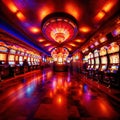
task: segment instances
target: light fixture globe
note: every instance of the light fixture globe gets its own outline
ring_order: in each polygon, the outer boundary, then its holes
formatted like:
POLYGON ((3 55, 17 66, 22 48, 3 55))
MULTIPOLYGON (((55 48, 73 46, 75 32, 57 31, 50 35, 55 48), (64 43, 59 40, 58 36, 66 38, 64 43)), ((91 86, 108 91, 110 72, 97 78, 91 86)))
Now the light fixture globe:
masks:
POLYGON ((45 19, 42 25, 42 31, 44 35, 48 40, 55 41, 60 44, 64 42, 72 39, 77 35, 77 31, 78 31, 76 22, 72 16, 61 13, 56 13, 58 14, 54 14, 50 16, 45 19))

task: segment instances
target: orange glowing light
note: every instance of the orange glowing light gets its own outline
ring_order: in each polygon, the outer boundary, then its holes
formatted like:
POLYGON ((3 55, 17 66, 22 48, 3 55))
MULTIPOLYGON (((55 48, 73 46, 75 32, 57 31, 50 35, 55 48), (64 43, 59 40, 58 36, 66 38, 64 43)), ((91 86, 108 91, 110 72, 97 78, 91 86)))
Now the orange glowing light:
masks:
POLYGON ((53 94, 51 90, 49 94, 52 99, 53 95, 53 94))
POLYGON ((66 12, 70 14, 77 19, 79 19, 81 12, 80 14, 80 10, 77 5, 76 5, 72 3, 68 3, 68 1, 65 7, 66 12))
POLYGON ((77 39, 74 41, 78 42, 82 42, 82 40, 81 39, 77 39))
POLYGON ((62 102, 62 97, 60 96, 58 96, 57 101, 58 104, 61 104, 62 102))
POLYGON ((76 45, 72 43, 69 44, 74 47, 76 46, 76 45))
POLYGON ((95 16, 95 20, 98 21, 102 19, 105 15, 105 12, 103 11, 102 11, 98 12, 99 13, 95 16))
POLYGON ((35 27, 31 27, 30 30, 32 33, 37 33, 41 30, 39 28, 35 27))
POLYGON ((48 43, 43 46, 47 46, 45 47, 52 45, 49 43, 48 43))
POLYGON ((69 47, 66 48, 70 51, 73 50, 69 47))
POLYGON ((106 4, 105 5, 103 8, 103 9, 105 12, 109 12, 113 7, 115 4, 115 0, 106 4))
POLYGON ((16 16, 22 21, 26 20, 25 19, 25 17, 20 11, 18 12, 17 12, 16 16))
POLYGON ((102 37, 101 39, 100 37, 100 42, 102 43, 106 41, 108 39, 106 37, 102 37))
POLYGON ((41 38, 39 38, 38 41, 41 42, 45 41, 45 39, 41 38))
POLYGON ((81 27, 79 28, 80 32, 86 33, 90 31, 90 28, 86 26, 81 27))
POLYGON ((39 16, 40 14, 39 18, 40 16, 40 20, 42 20, 49 14, 54 10, 52 8, 51 10, 52 6, 50 9, 50 5, 49 7, 46 6, 42 7, 39 11, 39 16))
POLYGON ((6 0, 3 0, 4 4, 11 10, 11 12, 15 13, 19 10, 18 9, 14 4, 13 2, 9 0, 10 1, 6 0))

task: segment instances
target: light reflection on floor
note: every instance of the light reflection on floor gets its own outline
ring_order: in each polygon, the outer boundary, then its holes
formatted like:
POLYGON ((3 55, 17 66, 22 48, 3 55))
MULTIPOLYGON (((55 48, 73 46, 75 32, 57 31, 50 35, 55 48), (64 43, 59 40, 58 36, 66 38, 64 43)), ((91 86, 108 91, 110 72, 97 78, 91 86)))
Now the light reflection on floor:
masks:
POLYGON ((39 73, 33 75, 32 77, 26 76, 22 78, 21 83, 8 90, 7 90, 0 94, 0 120, 7 120, 9 117, 9 120, 19 119, 24 120, 28 119, 35 120, 33 119, 48 120, 60 120, 78 120, 82 118, 87 118, 94 119, 98 118, 103 119, 111 119, 116 118, 117 120, 120 116, 119 114, 120 110, 115 110, 114 106, 110 103, 106 96, 102 95, 99 91, 94 88, 91 89, 88 84, 81 82, 85 80, 83 76, 82 79, 78 79, 79 77, 71 75, 68 71, 68 73, 58 72, 54 73, 50 70, 44 70, 42 73, 38 74, 39 73))

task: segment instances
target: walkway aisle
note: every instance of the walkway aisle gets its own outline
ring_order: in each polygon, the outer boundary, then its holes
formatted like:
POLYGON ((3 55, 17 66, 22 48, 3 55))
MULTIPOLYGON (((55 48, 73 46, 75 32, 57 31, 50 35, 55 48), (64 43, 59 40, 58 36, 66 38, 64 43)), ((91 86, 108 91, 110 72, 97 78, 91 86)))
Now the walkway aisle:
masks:
POLYGON ((82 76, 72 75, 68 72, 58 72, 54 73, 50 70, 45 70, 41 73, 43 74, 37 74, 34 73, 32 77, 27 75, 24 79, 20 84, 15 86, 12 88, 1 93, 0 94, 0 120, 78 120, 82 119, 97 120, 95 119, 99 118, 102 120, 106 120, 119 119, 120 117, 119 112, 120 114, 120 110, 116 108, 111 103, 107 96, 94 88, 89 87, 89 85, 81 81, 82 80, 84 81, 82 76))

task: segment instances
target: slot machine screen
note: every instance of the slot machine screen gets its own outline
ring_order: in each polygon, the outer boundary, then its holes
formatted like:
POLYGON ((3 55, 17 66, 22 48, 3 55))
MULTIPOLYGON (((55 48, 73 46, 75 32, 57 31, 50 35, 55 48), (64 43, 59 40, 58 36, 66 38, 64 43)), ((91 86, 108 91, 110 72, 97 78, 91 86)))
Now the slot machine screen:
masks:
POLYGON ((23 65, 23 57, 21 56, 19 56, 19 64, 22 65, 23 65))
POLYGON ((88 65, 87 69, 91 68, 90 67, 90 65, 88 65))
POLYGON ((94 59, 91 60, 92 64, 94 64, 94 59))
POLYGON ((97 65, 96 64, 95 69, 98 69, 99 67, 99 65, 97 65))
POLYGON ((28 57, 28 61, 30 61, 30 57, 28 57))
POLYGON ((29 61, 28 60, 28 64, 31 65, 31 62, 29 61))
POLYGON ((119 67, 114 65, 110 68, 112 68, 112 70, 118 70, 119 67))
POLYGON ((93 65, 91 65, 91 68, 93 68, 93 65))
POLYGON ((27 56, 24 56, 24 60, 27 59, 27 56))
POLYGON ((33 61, 33 58, 31 58, 31 61, 33 61))
POLYGON ((17 57, 16 55, 15 60, 18 61, 18 56, 17 57))
POLYGON ((101 56, 101 63, 103 64, 107 64, 107 56, 103 56, 102 58, 101 56))
POLYGON ((110 64, 119 63, 119 54, 112 54, 114 55, 110 55, 110 64))
POLYGON ((0 53, 0 61, 6 61, 6 54, 2 53, 0 53))
POLYGON ((23 57, 21 55, 19 58, 19 61, 23 61, 23 57))
POLYGON ((102 67, 102 71, 104 71, 107 67, 107 65, 103 65, 102 67))
POLYGON ((88 64, 90 64, 90 58, 88 61, 88 64))
POLYGON ((23 61, 20 61, 19 64, 22 65, 23 65, 23 61))
POLYGON ((14 60, 15 56, 13 55, 9 55, 8 59, 9 63, 9 65, 11 65, 15 64, 15 61, 14 60))
POLYGON ((99 58, 95 58, 96 65, 97 64, 99 64, 99 58))

